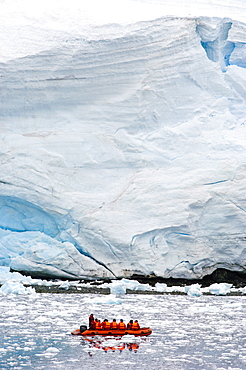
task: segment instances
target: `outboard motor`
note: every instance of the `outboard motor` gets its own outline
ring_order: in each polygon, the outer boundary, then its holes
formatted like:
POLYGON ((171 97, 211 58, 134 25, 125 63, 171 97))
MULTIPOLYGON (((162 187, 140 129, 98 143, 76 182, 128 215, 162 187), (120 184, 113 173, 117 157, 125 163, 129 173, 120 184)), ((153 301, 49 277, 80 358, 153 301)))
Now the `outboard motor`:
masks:
POLYGON ((87 330, 87 326, 85 325, 81 325, 80 328, 80 332, 82 333, 87 330))

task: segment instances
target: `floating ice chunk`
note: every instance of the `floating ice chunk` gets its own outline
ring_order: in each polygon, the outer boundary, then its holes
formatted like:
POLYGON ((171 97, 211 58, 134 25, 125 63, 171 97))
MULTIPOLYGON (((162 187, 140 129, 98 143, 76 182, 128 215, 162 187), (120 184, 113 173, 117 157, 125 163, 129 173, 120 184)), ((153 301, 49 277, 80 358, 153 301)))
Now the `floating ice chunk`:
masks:
POLYGON ((62 282, 59 286, 60 288, 65 289, 69 289, 70 285, 69 281, 66 281, 62 282))
POLYGON ((10 272, 10 268, 5 266, 0 266, 0 283, 3 284, 11 280, 19 281, 24 283, 31 284, 31 283, 36 280, 30 277, 24 276, 21 274, 17 272, 10 272))
POLYGON ((202 295, 201 286, 198 284, 194 284, 190 286, 186 286, 185 288, 185 292, 190 296, 194 296, 198 297, 202 295))
POLYGON ((32 281, 32 285, 43 286, 47 286, 58 285, 60 284, 59 280, 58 282, 50 281, 39 279, 33 279, 32 281))
POLYGON ((167 284, 163 283, 156 283, 155 288, 156 291, 159 292, 166 292, 167 288, 167 284))
POLYGON ((171 293, 173 292, 186 293, 185 291, 185 287, 179 286, 173 286, 171 287, 167 287, 166 292, 171 293))
POLYGON ((214 284, 213 284, 208 288, 210 293, 216 295, 225 295, 230 292, 230 290, 232 286, 232 284, 224 283, 216 283, 214 284))
POLYGON ((60 352, 58 351, 60 350, 55 347, 50 347, 46 349, 46 354, 47 352, 54 353, 60 352))
POLYGON ((137 287, 141 284, 139 282, 134 280, 123 279, 120 281, 122 285, 126 287, 128 289, 134 290, 138 288, 137 287))
POLYGON ((3 284, 0 290, 3 294, 36 294, 35 289, 31 287, 25 287, 22 283, 14 281, 10 281, 4 284, 3 284))
POLYGON ((47 348, 45 352, 42 354, 45 356, 47 356, 51 357, 56 355, 59 351, 60 350, 55 347, 50 347, 48 348, 47 348))
POLYGON ((132 290, 147 291, 152 290, 152 287, 148 284, 142 284, 137 281, 133 280, 124 279, 120 280, 114 281, 106 286, 110 288, 110 290, 111 294, 122 295, 126 294, 126 290, 128 289, 132 290))
POLYGON ((242 294, 246 294, 246 287, 240 289, 242 294))
POLYGON ((36 293, 35 289, 30 286, 25 288, 26 289, 26 293, 32 295, 36 295, 36 293))
POLYGON ((114 295, 122 295, 126 294, 126 288, 125 284, 120 281, 113 281, 115 282, 111 283, 109 287, 110 287, 110 293, 114 295))
POLYGON ((119 298, 112 294, 104 296, 99 296, 95 298, 89 299, 88 298, 88 303, 93 304, 122 304, 123 300, 119 298))
POLYGON ((154 289, 148 284, 139 284, 135 289, 135 290, 142 291, 151 291, 154 289))

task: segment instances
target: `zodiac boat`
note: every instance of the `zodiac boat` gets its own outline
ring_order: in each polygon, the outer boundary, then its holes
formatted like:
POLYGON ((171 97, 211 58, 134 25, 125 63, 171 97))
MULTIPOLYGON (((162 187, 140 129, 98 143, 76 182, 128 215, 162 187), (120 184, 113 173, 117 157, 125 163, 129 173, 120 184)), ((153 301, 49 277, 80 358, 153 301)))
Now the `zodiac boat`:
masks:
POLYGON ((95 336, 99 335, 104 336, 121 336, 126 335, 143 336, 147 336, 151 334, 152 330, 148 327, 141 328, 138 330, 134 330, 124 329, 126 330, 112 329, 105 330, 103 329, 97 330, 91 329, 87 329, 87 327, 81 324, 80 329, 75 330, 70 334, 74 335, 91 336, 95 336))

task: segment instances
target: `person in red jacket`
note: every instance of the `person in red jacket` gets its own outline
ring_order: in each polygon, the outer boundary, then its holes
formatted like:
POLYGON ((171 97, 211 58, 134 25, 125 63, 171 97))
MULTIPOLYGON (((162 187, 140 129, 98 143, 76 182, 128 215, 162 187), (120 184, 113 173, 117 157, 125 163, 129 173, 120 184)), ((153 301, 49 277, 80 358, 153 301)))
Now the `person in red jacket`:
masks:
POLYGON ((132 330, 139 330, 140 328, 140 324, 139 326, 138 320, 135 320, 133 324, 132 325, 132 330))
POLYGON ((132 329, 133 320, 130 320, 128 324, 127 325, 127 329, 130 330, 132 329))
POLYGON ((96 318, 95 327, 96 330, 101 330, 102 329, 102 325, 99 319, 98 321, 96 318))
POLYGON ((92 313, 89 317, 89 329, 94 329, 95 327, 95 323, 93 314, 92 313))
POLYGON ((106 318, 102 323, 102 329, 105 329, 106 318))
POLYGON ((114 320, 113 318, 113 320, 110 325, 110 329, 117 330, 118 329, 118 325, 115 318, 114 320))
POLYGON ((124 322, 123 323, 123 319, 120 319, 120 321, 118 325, 118 329, 121 330, 125 330, 126 328, 126 326, 124 322))
POLYGON ((103 329, 105 330, 109 330, 110 328, 110 323, 106 318, 104 321, 103 329))

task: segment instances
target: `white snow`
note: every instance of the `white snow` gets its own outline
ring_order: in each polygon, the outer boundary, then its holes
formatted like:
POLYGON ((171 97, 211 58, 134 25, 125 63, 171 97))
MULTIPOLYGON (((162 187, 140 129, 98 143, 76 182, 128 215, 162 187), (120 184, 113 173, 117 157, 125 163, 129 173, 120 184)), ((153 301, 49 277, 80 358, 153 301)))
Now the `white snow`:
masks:
POLYGON ((52 1, 35 2, 11 0, 0 2, 0 89, 1 99, 0 120, 1 124, 0 233, 0 265, 8 266, 17 271, 30 271, 35 275, 63 278, 127 277, 136 274, 192 279, 201 278, 219 268, 245 272, 246 265, 245 250, 245 154, 246 16, 245 1, 188 1, 184 4, 177 1, 143 0, 111 1, 58 2, 52 1))
POLYGON ((59 4, 53 0, 43 0, 42 2, 22 0, 21 4, 18 0, 0 0, 0 29, 1 33, 0 56, 3 61, 36 53, 47 49, 47 47, 53 47, 57 42, 64 43, 71 37, 91 37, 95 38, 102 35, 112 34, 108 28, 98 29, 98 27, 110 24, 124 25, 134 23, 140 21, 152 20, 164 16, 168 16, 172 15, 181 17, 188 16, 220 16, 221 18, 228 17, 242 21, 246 20, 245 11, 245 3, 243 0, 223 1, 190 0, 183 2, 176 0, 171 0, 163 2, 162 0, 126 0, 122 1, 108 0, 83 0, 81 3, 76 0, 71 0, 69 3, 65 0, 60 0, 59 4))

